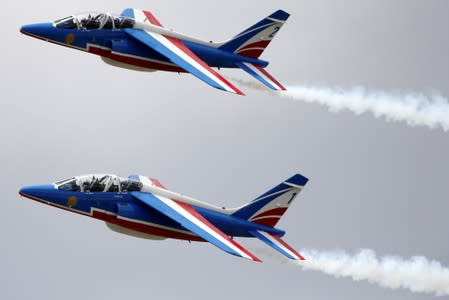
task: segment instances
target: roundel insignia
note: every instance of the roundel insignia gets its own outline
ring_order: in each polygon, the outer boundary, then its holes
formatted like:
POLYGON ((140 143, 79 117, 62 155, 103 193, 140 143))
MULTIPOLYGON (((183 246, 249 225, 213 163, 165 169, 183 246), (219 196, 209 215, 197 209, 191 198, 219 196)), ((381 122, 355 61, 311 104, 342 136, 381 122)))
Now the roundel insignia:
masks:
POLYGON ((68 198, 67 205, 70 209, 71 208, 75 206, 76 206, 78 200, 77 197, 73 196, 71 196, 68 198))
POLYGON ((71 33, 70 33, 68 34, 67 34, 65 38, 65 42, 68 44, 72 44, 75 40, 75 36, 71 33))

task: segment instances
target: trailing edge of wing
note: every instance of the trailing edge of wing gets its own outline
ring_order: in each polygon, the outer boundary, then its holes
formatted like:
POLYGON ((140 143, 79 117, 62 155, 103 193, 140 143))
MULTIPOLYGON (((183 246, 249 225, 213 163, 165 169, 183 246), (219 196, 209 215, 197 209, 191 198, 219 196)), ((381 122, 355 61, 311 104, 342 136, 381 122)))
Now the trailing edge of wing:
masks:
POLYGON ((185 203, 176 201, 163 197, 147 193, 137 192, 131 192, 130 194, 143 203, 157 210, 173 220, 179 223, 184 227, 221 249, 231 254, 252 260, 260 262, 258 258, 240 245, 231 239, 224 233, 208 221, 191 206, 185 203))
POLYGON ((235 65, 242 69, 269 88, 273 90, 286 90, 286 88, 280 83, 262 67, 254 64, 243 62, 239 62, 235 63, 235 65))
POLYGON ((173 63, 177 65, 206 83, 218 89, 237 94, 244 95, 242 92, 217 72, 210 67, 190 50, 190 49, 186 47, 182 41, 176 38, 165 36, 155 32, 146 31, 141 29, 132 29, 128 28, 124 29, 128 34, 169 59, 173 63))
POLYGON ((282 254, 288 258, 294 260, 304 260, 306 259, 302 256, 278 236, 268 233, 260 231, 250 231, 251 234, 282 254))

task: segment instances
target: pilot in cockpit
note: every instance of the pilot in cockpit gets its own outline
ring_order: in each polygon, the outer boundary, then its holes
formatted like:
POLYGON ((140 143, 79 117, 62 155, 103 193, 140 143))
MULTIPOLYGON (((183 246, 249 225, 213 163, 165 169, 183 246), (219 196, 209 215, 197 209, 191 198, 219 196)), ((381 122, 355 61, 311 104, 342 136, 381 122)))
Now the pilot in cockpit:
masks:
POLYGON ((97 29, 101 26, 101 22, 100 18, 102 15, 100 14, 94 17, 90 14, 88 16, 80 20, 80 24, 81 28, 89 30, 90 29, 97 29))
POLYGON ((90 192, 103 192, 105 187, 104 181, 103 177, 101 180, 97 178, 93 177, 93 179, 90 186, 90 192))

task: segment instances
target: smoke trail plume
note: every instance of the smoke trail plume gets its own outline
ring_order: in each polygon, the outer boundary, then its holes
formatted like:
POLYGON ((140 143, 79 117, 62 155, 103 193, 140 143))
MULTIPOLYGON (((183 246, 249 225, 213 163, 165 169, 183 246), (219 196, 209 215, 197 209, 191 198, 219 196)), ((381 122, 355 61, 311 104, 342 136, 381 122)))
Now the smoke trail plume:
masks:
POLYGON ((383 118, 388 121, 394 121, 398 122, 403 121, 410 125, 423 125, 432 128, 440 127, 445 131, 449 130, 449 103, 446 98, 438 94, 427 96, 423 94, 411 93, 407 94, 367 91, 363 88, 359 87, 347 90, 315 87, 297 86, 287 87, 287 92, 280 95, 311 103, 316 103, 327 106, 330 111, 337 112, 343 110, 348 110, 358 115, 363 113, 370 112, 377 118, 383 118))
POLYGON ((373 250, 364 249, 353 255, 348 254, 343 251, 320 251, 312 249, 302 249, 301 253, 307 259, 304 261, 295 261, 294 263, 300 266, 305 270, 311 270, 320 271, 336 277, 348 277, 357 281, 362 280, 366 280, 384 287, 393 289, 404 288, 416 292, 428 293, 440 296, 449 295, 449 269, 442 266, 439 262, 420 256, 413 257, 407 260, 396 256, 386 256, 378 258, 373 250))
MULTIPOLYGON (((287 91, 279 92, 278 95, 301 101, 320 104, 327 107, 332 112, 336 112, 348 110, 358 115, 370 112, 377 118, 381 118, 387 121, 404 122, 412 126, 426 126, 430 128, 440 128, 445 131, 449 130, 449 102, 446 98, 437 93, 427 95, 420 93, 407 93, 376 91, 369 91, 361 87, 357 87, 348 89, 298 85, 286 87, 287 91)), ((237 82, 247 87, 259 90, 267 90, 266 88, 244 80, 238 79, 237 82)))

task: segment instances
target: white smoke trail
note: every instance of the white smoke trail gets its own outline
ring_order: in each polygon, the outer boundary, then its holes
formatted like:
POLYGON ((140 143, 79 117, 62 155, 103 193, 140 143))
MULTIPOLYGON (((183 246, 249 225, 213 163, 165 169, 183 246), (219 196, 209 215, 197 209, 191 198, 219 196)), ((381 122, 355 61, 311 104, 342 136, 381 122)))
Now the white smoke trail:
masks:
POLYGON ((449 269, 442 266, 439 262, 420 256, 413 257, 407 260, 397 256, 386 256, 378 258, 373 250, 364 249, 353 255, 348 254, 343 251, 320 251, 313 249, 302 249, 301 254, 307 259, 304 261, 294 261, 294 263, 300 266, 305 270, 311 270, 320 271, 336 277, 349 277, 357 281, 362 280, 366 280, 384 287, 394 289, 403 288, 408 289, 414 292, 431 293, 439 296, 449 295, 449 269))
POLYGON ((449 103, 446 98, 436 93, 429 96, 423 94, 413 93, 404 94, 396 93, 390 93, 379 91, 368 91, 361 87, 352 88, 348 90, 317 87, 297 86, 287 87, 287 91, 279 95, 311 103, 317 103, 327 106, 331 112, 337 112, 343 110, 348 110, 358 115, 368 112, 373 113, 376 118, 383 118, 388 121, 394 121, 399 122, 403 121, 412 126, 421 125, 427 126, 431 128, 441 127, 445 131, 449 130, 449 103))
MULTIPOLYGON (((431 128, 441 128, 445 131, 449 130, 449 104, 448 99, 438 93, 427 95, 420 93, 409 93, 374 91, 369 91, 362 87, 356 87, 348 89, 300 85, 286 87, 287 91, 279 92, 278 95, 309 103, 317 103, 327 107, 332 112, 336 112, 348 110, 358 115, 369 112, 373 114, 376 118, 382 118, 387 121, 402 122, 406 122, 408 125, 415 126, 419 125, 431 128)), ((250 88, 267 91, 266 88, 245 80, 237 79, 236 81, 241 84, 250 88)))
POLYGON ((234 77, 230 77, 231 80, 235 82, 236 82, 242 86, 243 86, 256 90, 262 91, 271 95, 277 95, 277 93, 275 91, 268 89, 257 81, 249 81, 234 77))

